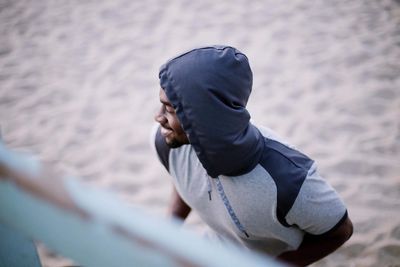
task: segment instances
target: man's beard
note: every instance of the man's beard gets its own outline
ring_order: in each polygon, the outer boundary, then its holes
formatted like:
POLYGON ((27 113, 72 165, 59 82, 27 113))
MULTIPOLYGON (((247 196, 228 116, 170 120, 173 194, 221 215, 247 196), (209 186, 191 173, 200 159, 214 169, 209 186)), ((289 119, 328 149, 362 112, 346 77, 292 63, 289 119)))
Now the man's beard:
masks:
POLYGON ((172 148, 177 148, 183 145, 184 144, 175 138, 171 139, 173 140, 166 141, 166 144, 169 146, 167 147, 174 149, 172 148))

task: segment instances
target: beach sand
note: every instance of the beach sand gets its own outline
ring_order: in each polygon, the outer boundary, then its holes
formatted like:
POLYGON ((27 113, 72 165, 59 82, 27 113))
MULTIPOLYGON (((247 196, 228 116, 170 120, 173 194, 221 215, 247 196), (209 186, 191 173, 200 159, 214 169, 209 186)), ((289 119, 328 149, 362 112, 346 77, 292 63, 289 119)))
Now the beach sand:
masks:
MULTIPOLYGON (((3 140, 12 148, 22 151, 30 151, 63 171, 98 187, 113 191, 125 202, 164 217, 171 189, 170 179, 149 146, 149 133, 153 124, 153 116, 158 108, 158 68, 170 57, 192 47, 214 44, 228 44, 236 47, 248 55, 254 76, 253 92, 248 107, 254 121, 271 128, 318 162, 320 171, 344 199, 355 227, 354 236, 343 247, 313 266, 400 266, 400 22, 400 1, 379 0, 285 1, 157 1, 70 1, 0 0, 0 127, 3 140)), ((65 266, 70 262, 39 245, 43 266, 65 266)), ((200 232, 205 226, 192 214, 186 226, 200 232)))

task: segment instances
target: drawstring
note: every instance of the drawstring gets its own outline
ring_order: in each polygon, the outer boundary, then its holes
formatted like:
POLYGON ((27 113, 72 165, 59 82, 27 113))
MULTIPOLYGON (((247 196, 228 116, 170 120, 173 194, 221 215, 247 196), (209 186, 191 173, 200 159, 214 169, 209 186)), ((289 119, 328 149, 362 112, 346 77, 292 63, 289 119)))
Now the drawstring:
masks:
POLYGON ((211 179, 208 174, 206 174, 207 178, 208 193, 209 197, 209 201, 213 200, 212 199, 211 197, 212 189, 212 188, 210 180, 211 179))
POLYGON ((217 190, 228 212, 232 220, 237 228, 248 238, 249 238, 249 236, 245 229, 238 219, 232 207, 231 206, 227 197, 225 194, 222 184, 218 176, 216 179, 216 182, 217 190))

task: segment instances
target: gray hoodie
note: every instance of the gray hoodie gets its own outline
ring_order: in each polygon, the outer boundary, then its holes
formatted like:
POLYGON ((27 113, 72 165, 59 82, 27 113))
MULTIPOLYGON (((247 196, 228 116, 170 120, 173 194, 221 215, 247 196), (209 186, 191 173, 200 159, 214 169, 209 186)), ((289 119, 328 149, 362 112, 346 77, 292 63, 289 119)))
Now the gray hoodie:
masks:
POLYGON ((317 235, 330 231, 341 224, 347 217, 347 211, 342 201, 332 187, 319 176, 316 165, 313 160, 281 141, 269 129, 252 125, 246 106, 252 87, 252 73, 246 56, 235 48, 227 46, 211 46, 192 50, 172 59, 162 66, 159 74, 160 84, 175 109, 180 122, 191 143, 175 149, 169 149, 159 131, 155 131, 155 145, 159 158, 171 175, 176 188, 182 198, 210 227, 219 239, 228 239, 252 249, 262 250, 272 255, 277 255, 284 251, 295 249, 299 246, 306 232, 317 235))

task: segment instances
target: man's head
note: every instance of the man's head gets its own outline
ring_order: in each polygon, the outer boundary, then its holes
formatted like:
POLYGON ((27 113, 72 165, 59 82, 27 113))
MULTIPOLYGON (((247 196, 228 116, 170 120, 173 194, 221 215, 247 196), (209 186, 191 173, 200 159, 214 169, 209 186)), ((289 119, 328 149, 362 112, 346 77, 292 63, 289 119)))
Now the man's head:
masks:
POLYGON ((162 137, 164 137, 168 146, 172 148, 177 148, 184 144, 188 144, 189 141, 180 123, 174 108, 170 102, 168 98, 163 89, 160 88, 159 96, 161 104, 161 108, 155 116, 155 120, 160 124, 162 137))
POLYGON ((250 122, 250 115, 246 109, 246 105, 252 89, 252 74, 247 57, 241 51, 229 46, 209 46, 195 49, 177 56, 169 61, 160 68, 159 76, 161 89, 160 94, 160 99, 163 105, 155 120, 161 124, 160 131, 170 147, 177 147, 189 143, 193 148, 203 166, 211 177, 215 177, 220 174, 229 175, 239 175, 251 169, 262 153, 263 145, 263 140, 260 133, 250 122))

